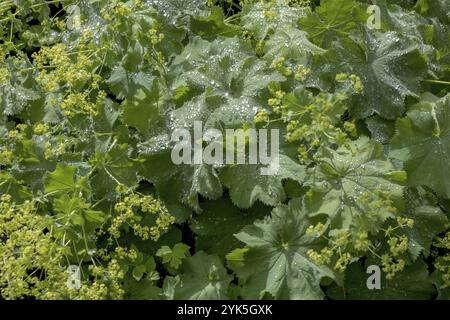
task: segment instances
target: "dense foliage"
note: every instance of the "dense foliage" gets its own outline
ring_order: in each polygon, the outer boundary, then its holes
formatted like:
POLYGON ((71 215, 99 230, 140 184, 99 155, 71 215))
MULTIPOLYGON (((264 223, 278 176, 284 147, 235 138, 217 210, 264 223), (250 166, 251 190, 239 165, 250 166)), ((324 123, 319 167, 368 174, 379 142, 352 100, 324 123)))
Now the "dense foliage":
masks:
POLYGON ((234 0, 1 0, 0 7, 0 297, 6 299, 345 299, 448 299, 450 292, 450 4, 449 0, 234 0), (191 128, 197 119, 208 128, 274 128, 281 129, 280 170, 273 176, 260 176, 259 165, 175 165, 171 160, 170 132, 179 127, 191 128), (367 290, 366 266, 379 265, 382 271, 382 290, 367 290), (381 9, 381 28, 369 29, 367 8, 374 3, 381 9), (67 286, 68 266, 80 266, 82 287, 67 286))

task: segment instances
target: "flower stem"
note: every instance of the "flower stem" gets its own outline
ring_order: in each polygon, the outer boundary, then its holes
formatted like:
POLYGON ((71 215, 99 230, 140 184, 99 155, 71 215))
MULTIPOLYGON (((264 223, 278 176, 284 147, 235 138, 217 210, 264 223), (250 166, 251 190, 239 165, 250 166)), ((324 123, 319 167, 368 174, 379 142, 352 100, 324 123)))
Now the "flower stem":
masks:
POLYGON ((443 84, 450 85, 450 82, 446 81, 436 80, 431 80, 427 79, 422 81, 426 82, 439 84, 443 84))

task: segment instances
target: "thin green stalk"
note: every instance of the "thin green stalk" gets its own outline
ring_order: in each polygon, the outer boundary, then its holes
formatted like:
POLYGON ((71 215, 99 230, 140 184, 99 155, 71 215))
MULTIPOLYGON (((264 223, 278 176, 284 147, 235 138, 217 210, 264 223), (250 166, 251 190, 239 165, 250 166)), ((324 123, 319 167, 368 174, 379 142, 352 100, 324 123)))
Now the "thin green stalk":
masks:
POLYGON ((433 80, 427 79, 422 81, 430 83, 443 84, 450 85, 450 82, 446 81, 436 80, 433 80))

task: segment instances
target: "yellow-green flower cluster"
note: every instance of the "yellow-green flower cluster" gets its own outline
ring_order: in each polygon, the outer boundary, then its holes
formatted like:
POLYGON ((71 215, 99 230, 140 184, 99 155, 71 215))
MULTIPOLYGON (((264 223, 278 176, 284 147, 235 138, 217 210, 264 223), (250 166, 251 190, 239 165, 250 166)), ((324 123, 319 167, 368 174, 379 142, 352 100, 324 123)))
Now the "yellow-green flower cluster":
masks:
POLYGON ((306 230, 306 234, 309 236, 313 236, 318 237, 321 235, 322 235, 326 228, 323 224, 319 222, 319 223, 313 226, 314 225, 310 225, 306 230))
POLYGON ((50 227, 51 221, 37 213, 37 204, 33 201, 27 201, 22 204, 16 204, 12 202, 12 197, 4 193, 0 198, 0 244, 0 296, 5 299, 15 299, 27 296, 33 296, 39 299, 53 298, 58 299, 65 297, 68 293, 66 286, 67 277, 64 262, 64 248, 55 242, 50 233, 44 233, 43 230, 50 227))
POLYGON ((287 94, 279 89, 278 91, 274 92, 274 97, 270 98, 268 101, 268 105, 272 108, 275 113, 280 113, 284 97, 287 94))
POLYGON ((90 114, 95 116, 98 113, 96 104, 90 102, 86 92, 81 93, 70 93, 62 102, 60 106, 66 116, 72 116, 77 113, 90 114))
POLYGON ((450 288, 450 253, 448 252, 450 249, 450 232, 448 232, 442 237, 437 237, 433 242, 433 246, 438 249, 442 250, 447 252, 443 254, 439 252, 439 256, 435 251, 436 260, 434 262, 434 267, 439 273, 440 278, 442 283, 440 285, 441 289, 450 288))
POLYGON ((127 193, 128 191, 128 187, 126 185, 122 184, 118 184, 115 189, 117 193, 122 194, 127 193))
POLYGON ((352 82, 353 87, 356 91, 358 93, 362 93, 364 91, 364 87, 362 83, 360 78, 357 76, 352 74, 351 76, 350 74, 350 78, 352 82))
POLYGON ((340 255, 335 264, 334 269, 338 272, 345 272, 346 269, 348 265, 351 261, 352 257, 350 253, 346 252, 341 255, 340 255))
POLYGON ((391 193, 388 191, 379 190, 375 190, 372 192, 363 192, 356 200, 358 204, 365 209, 367 217, 372 218, 376 220, 383 216, 387 214, 393 215, 397 213, 397 210, 391 197, 391 193))
MULTIPOLYGON (((336 272, 344 272, 349 264, 357 258, 368 254, 372 254, 376 257, 380 258, 382 269, 386 274, 387 279, 392 279, 400 272, 404 270, 406 263, 403 255, 407 254, 409 240, 406 235, 394 235, 394 232, 403 228, 412 228, 414 225, 414 220, 400 216, 397 220, 399 226, 388 228, 385 241, 389 250, 380 256, 376 252, 376 247, 369 238, 369 232, 362 230, 331 230, 325 234, 326 227, 320 223, 309 226, 306 230, 306 235, 322 238, 328 240, 328 245, 319 251, 311 249, 307 251, 308 257, 315 263, 321 265, 328 265, 333 268, 336 272)), ((450 286, 450 265, 445 263, 450 261, 450 253, 448 261, 440 257, 441 259, 438 264, 440 269, 448 275, 449 284, 450 286)), ((446 247, 450 251, 450 233, 445 237, 436 240, 436 247, 446 247)))
POLYGON ((328 265, 332 263, 334 270, 340 273, 345 271, 348 265, 352 261, 353 255, 347 250, 351 243, 362 237, 363 241, 368 240, 360 234, 355 236, 355 239, 351 240, 352 233, 347 230, 341 230, 332 234, 327 236, 323 235, 325 228, 323 224, 320 223, 316 225, 308 227, 307 232, 306 230, 307 235, 312 235, 321 236, 328 240, 328 246, 323 248, 318 252, 312 249, 308 250, 307 253, 310 259, 315 263, 321 265, 328 265))
MULTIPOLYGON (((348 140, 350 135, 354 135, 357 129, 348 124, 342 128, 340 126, 341 121, 337 116, 336 110, 345 110, 344 102, 347 98, 347 94, 345 90, 332 94, 320 93, 316 96, 310 96, 308 101, 301 104, 297 103, 295 99, 281 99, 272 98, 269 102, 273 105, 274 112, 280 114, 280 119, 287 123, 287 129, 286 140, 289 142, 300 142, 298 157, 302 163, 306 163, 309 155, 313 156, 314 152, 310 153, 323 144, 328 145, 344 145, 348 140)), ((303 69, 303 73, 308 72, 303 69)))
POLYGON ((304 164, 308 158, 309 156, 309 150, 303 145, 302 145, 297 148, 297 156, 300 163, 304 164))
POLYGON ((447 232, 444 237, 438 237, 433 241, 433 245, 438 248, 447 249, 445 250, 450 250, 450 232, 447 232))
POLYGON ((351 232, 348 230, 342 230, 333 235, 334 240, 333 238, 332 242, 334 248, 343 248, 349 244, 350 240, 351 232))
POLYGON ((311 6, 311 0, 287 0, 288 4, 291 6, 303 7, 307 7, 311 6))
POLYGON ((208 0, 207 2, 207 6, 210 7, 212 7, 216 5, 217 1, 218 0, 208 0))
POLYGON ((293 71, 291 67, 285 65, 285 58, 283 57, 279 57, 272 62, 271 67, 279 72, 283 75, 287 77, 291 75, 292 75, 293 71))
POLYGON ((336 74, 335 79, 338 82, 342 82, 346 81, 349 77, 349 75, 345 73, 339 73, 341 74, 336 74))
POLYGON ((354 246, 357 251, 364 251, 368 250, 372 243, 371 242, 368 238, 368 233, 363 231, 358 231, 360 232, 356 232, 354 236, 353 243, 354 246))
POLYGON ((82 286, 79 291, 79 296, 80 300, 106 300, 108 295, 107 296, 108 291, 107 286, 103 283, 98 281, 94 281, 94 282, 89 284, 89 286, 82 286))
POLYGON ((164 38, 164 34, 163 33, 159 33, 158 30, 154 29, 150 29, 148 32, 148 37, 152 45, 156 45, 162 42, 164 38))
POLYGON ((129 249, 119 246, 115 248, 115 253, 119 259, 133 261, 137 259, 138 255, 137 251, 134 249, 129 249))
POLYGON ((267 111, 268 110, 261 110, 257 112, 254 119, 255 123, 268 123, 270 121, 269 114, 267 111))
POLYGON ((63 100, 61 104, 61 108, 66 116, 71 116, 77 113, 80 113, 94 116, 98 114, 98 110, 99 106, 103 104, 106 93, 103 91, 98 91, 97 94, 95 103, 90 101, 90 99, 88 96, 89 92, 85 92, 79 93, 71 93, 63 100))
POLYGON ((8 138, 14 139, 19 138, 19 139, 23 137, 22 136, 18 130, 11 130, 9 131, 8 132, 8 138))
POLYGON ((387 273, 386 274, 386 278, 389 279, 393 279, 396 275, 398 273, 404 270, 404 269, 406 265, 405 260, 400 258, 398 259, 394 259, 391 255, 387 254, 384 254, 381 258, 382 268, 383 272, 387 273))
POLYGON ((68 56, 67 49, 66 45, 61 43, 50 47, 45 46, 41 48, 39 52, 33 53, 32 57, 35 64, 37 68, 41 69, 49 66, 54 67, 58 67, 58 66, 67 64, 70 60, 68 56))
POLYGON ((45 149, 44 151, 45 159, 51 159, 55 157, 58 157, 62 155, 66 152, 66 144, 63 140, 58 143, 53 143, 49 141, 45 141, 45 149))
POLYGON ((364 91, 364 87, 362 83, 360 78, 356 75, 354 74, 350 74, 342 73, 336 75, 335 78, 336 81, 341 83, 348 82, 352 88, 357 93, 361 93, 364 91))
POLYGON ((278 16, 278 12, 277 12, 273 10, 267 9, 269 10, 264 10, 263 12, 263 16, 269 20, 276 18, 278 16))
POLYGON ((13 158, 13 153, 12 151, 5 148, 0 150, 0 164, 3 165, 8 165, 12 164, 13 158))
POLYGON ((150 239, 156 241, 157 241, 162 233, 168 230, 175 221, 174 217, 170 215, 167 209, 160 200, 148 195, 139 195, 134 193, 126 197, 115 205, 115 209, 118 215, 114 217, 108 231, 112 236, 116 238, 120 237, 120 228, 125 224, 130 225, 135 234, 144 240, 150 239), (150 226, 140 223, 143 219, 142 213, 149 213, 155 216, 155 224, 150 226))
POLYGON ((77 298, 83 300, 100 300, 111 299, 116 300, 123 299, 124 293, 121 283, 125 275, 118 262, 116 259, 111 259, 105 267, 97 265, 90 265, 89 267, 90 275, 95 279, 88 283, 83 283, 77 294, 77 298))
POLYGON ((325 265, 329 264, 334 253, 330 248, 326 247, 319 252, 315 251, 316 250, 311 249, 307 251, 308 257, 315 263, 319 265, 325 265))
POLYGON ((390 246, 390 251, 394 257, 396 257, 407 251, 408 247, 408 239, 406 235, 403 235, 399 237, 393 237, 388 240, 389 248, 390 246))
POLYGON ((81 37, 80 41, 80 45, 77 52, 70 53, 68 48, 63 44, 59 44, 48 47, 42 47, 41 50, 33 54, 34 63, 37 70, 36 80, 44 90, 48 93, 49 99, 54 105, 60 105, 64 115, 68 116, 72 116, 79 113, 91 115, 96 115, 98 106, 104 103, 105 93, 99 90, 101 82, 104 80, 94 72, 92 67, 95 60, 91 57, 97 53, 98 49, 92 46, 89 40, 93 35, 89 32, 84 32, 81 37))
POLYGON ((121 2, 113 1, 113 11, 116 15, 121 17, 125 17, 131 14, 132 12, 132 8, 128 5, 125 3, 121 2))
POLYGON ((397 273, 403 271, 406 265, 405 261, 402 257, 408 250, 408 244, 409 240, 406 235, 396 236, 391 236, 389 231, 387 243, 389 246, 389 252, 382 255, 381 260, 382 265, 382 269, 386 274, 386 279, 393 279, 397 273))
POLYGON ((442 256, 438 257, 434 263, 434 266, 437 271, 439 271, 441 277, 442 283, 440 286, 442 289, 449 288, 450 286, 450 254, 447 254, 442 256))
POLYGON ((298 66, 294 75, 294 78, 298 81, 304 81, 306 77, 307 76, 311 73, 311 69, 310 68, 306 68, 302 65, 298 65, 298 66))
POLYGON ((143 4, 142 0, 132 0, 132 3, 135 8, 143 8, 144 4, 143 4))
POLYGON ((415 223, 413 219, 399 216, 398 218, 397 216, 397 221, 400 227, 404 227, 413 228, 415 223))
MULTIPOLYGON (((243 6, 251 4, 256 2, 257 1, 261 1, 259 0, 240 0, 239 3, 239 4, 242 8, 243 6)), ((209 0, 207 1, 210 1, 214 2, 218 0, 209 0)))
POLYGON ((8 69, 4 68, 0 68, 0 86, 4 85, 5 84, 9 81, 9 77, 10 77, 8 69))
POLYGON ((39 123, 35 125, 33 129, 33 132, 38 135, 42 135, 48 132, 49 128, 49 126, 47 124, 39 123))
POLYGON ((344 128, 346 133, 352 137, 357 137, 357 131, 355 123, 353 122, 346 121, 344 124, 344 128))

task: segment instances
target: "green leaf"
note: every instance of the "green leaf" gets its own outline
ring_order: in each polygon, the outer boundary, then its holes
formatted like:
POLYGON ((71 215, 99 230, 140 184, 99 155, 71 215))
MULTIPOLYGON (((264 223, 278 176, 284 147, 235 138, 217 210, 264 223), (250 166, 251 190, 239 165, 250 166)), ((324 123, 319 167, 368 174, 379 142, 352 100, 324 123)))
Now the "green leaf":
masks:
POLYGON ((36 85, 32 79, 32 74, 29 72, 17 72, 11 71, 11 81, 12 82, 0 85, 0 113, 7 115, 16 115, 23 111, 26 106, 30 103, 41 98, 41 94, 35 87, 36 85))
POLYGON ((425 257, 428 257, 430 252, 430 247, 434 238, 439 234, 447 229, 448 219, 439 207, 431 205, 424 194, 425 192, 421 189, 408 189, 405 193, 405 197, 408 209, 404 216, 414 220, 414 224, 413 228, 404 228, 404 232, 408 236, 409 242, 409 250, 415 260, 422 251, 425 257))
POLYGON ((96 133, 103 134, 112 133, 115 124, 120 116, 120 112, 117 104, 110 99, 106 98, 104 105, 101 106, 99 113, 94 119, 94 129, 96 133))
POLYGON ((150 256, 145 264, 146 271, 148 272, 155 271, 156 269, 156 263, 154 258, 152 257, 154 256, 150 256))
POLYGON ((417 44, 395 32, 378 33, 365 29, 361 37, 355 40, 349 38, 343 39, 339 42, 334 43, 333 48, 323 55, 315 56, 314 60, 315 68, 312 73, 319 76, 319 86, 325 88, 331 86, 337 73, 347 73, 356 74, 361 79, 364 89, 363 94, 354 96, 350 108, 351 113, 358 118, 365 118, 375 113, 386 119, 393 119, 403 114, 405 103, 405 98, 409 96, 418 97, 419 83, 427 74, 428 69, 426 59, 421 55, 417 44))
POLYGON ((371 134, 371 138, 383 144, 388 144, 395 133, 395 122, 384 119, 378 116, 375 116, 370 118, 366 119, 366 123, 369 130, 371 134))
POLYGON ((132 271, 132 275, 136 281, 142 280, 141 279, 146 269, 145 265, 140 265, 135 267, 134 267, 132 271))
POLYGON ((135 73, 128 71, 124 68, 118 65, 112 72, 110 76, 106 81, 112 91, 119 99, 123 99, 134 95, 138 89, 142 89, 147 87, 149 83, 153 82, 153 77, 148 73, 141 71, 135 73))
POLYGON ((450 22, 450 18, 449 14, 450 10, 450 4, 445 0, 418 0, 415 7, 417 11, 421 14, 425 16, 434 17, 438 17, 442 22, 447 24, 450 22))
POLYGON ((249 210, 245 212, 234 206, 228 198, 221 198, 214 201, 209 201, 201 205, 202 212, 189 221, 189 225, 192 231, 198 235, 196 239, 196 249, 204 251, 211 254, 218 254, 222 259, 228 253, 240 245, 240 243, 233 235, 241 230, 244 226, 251 223, 255 220, 263 217, 270 212, 269 208, 265 206, 256 204, 249 210))
POLYGON ((0 194, 8 194, 12 197, 14 202, 21 203, 27 200, 32 200, 32 194, 28 188, 18 183, 11 175, 6 172, 2 171, 0 174, 0 194))
POLYGON ((355 10, 359 4, 354 0, 321 0, 320 4, 314 12, 305 17, 300 18, 298 23, 301 30, 305 31, 309 34, 309 38, 316 44, 322 47, 329 46, 338 36, 346 36, 347 32, 355 27, 355 10))
POLYGON ((232 279, 232 276, 228 275, 226 270, 219 258, 215 255, 208 255, 200 250, 194 256, 187 258, 183 265, 183 272, 180 276, 178 284, 173 289, 173 299, 206 300, 210 300, 227 299, 228 286, 232 279))
POLYGON ((184 51, 174 62, 177 72, 181 72, 172 86, 176 88, 187 86, 200 93, 198 98, 186 103, 180 108, 171 112, 169 125, 172 129, 182 123, 191 122, 195 120, 204 120, 208 127, 218 127, 218 122, 223 122, 224 126, 238 126, 244 123, 253 121, 256 110, 260 105, 258 98, 260 93, 264 91, 271 82, 278 82, 286 80, 279 73, 267 67, 265 63, 255 57, 248 44, 236 38, 222 40, 216 39, 213 43, 194 38, 184 51))
POLYGON ((193 0, 189 1, 181 0, 168 0, 164 1, 154 0, 149 0, 148 3, 156 8, 158 12, 165 19, 173 23, 177 20, 182 18, 188 15, 201 16, 206 12, 207 7, 205 1, 201 0, 193 0))
POLYGON ((278 29, 266 42, 265 47, 265 57, 270 61, 283 56, 286 60, 291 59, 306 65, 307 59, 312 54, 320 54, 326 51, 310 42, 307 37, 307 33, 294 28, 289 29, 278 29))
POLYGON ((131 147, 126 144, 117 145, 114 141, 108 148, 109 149, 108 153, 96 153, 94 158, 92 156, 92 161, 97 168, 90 178, 91 185, 96 194, 100 199, 104 197, 114 199, 116 194, 116 186, 120 184, 130 187, 137 183, 137 176, 138 166, 136 162, 128 157, 131 147))
POLYGON ((152 281, 144 278, 138 281, 130 277, 125 280, 123 287, 125 292, 125 299, 134 300, 162 300, 162 289, 154 285, 152 281))
MULTIPOLYGON (((286 199, 286 195, 283 186, 283 180, 290 179, 302 183, 305 176, 305 168, 285 155, 279 155, 279 169, 273 174, 263 175, 261 169, 266 168, 264 165, 251 165, 249 164, 228 166, 221 170, 220 177, 222 183, 230 189, 230 197, 234 204, 241 208, 249 208, 258 200, 267 205, 275 206, 286 199)), ((271 164, 275 163, 273 159, 271 164)))
POLYGON ((426 30, 425 25, 429 25, 429 21, 418 13, 408 8, 390 3, 393 1, 379 0, 375 0, 373 4, 378 6, 380 9, 380 13, 382 17, 381 22, 382 31, 397 31, 409 37, 417 39, 425 40, 425 36, 426 30))
POLYGON ((166 246, 161 247, 157 252, 156 255, 162 258, 162 262, 165 264, 168 264, 170 268, 177 270, 181 264, 184 258, 185 259, 188 255, 189 257, 189 246, 186 245, 182 243, 176 243, 172 250, 170 247, 166 246))
POLYGON ((241 26, 245 29, 251 31, 257 40, 263 40, 272 31, 289 28, 295 25, 298 18, 305 17, 309 10, 309 8, 295 7, 290 7, 286 1, 274 1, 270 2, 257 2, 251 5, 243 7, 241 18, 241 26))
POLYGON ((160 93, 158 88, 158 84, 155 80, 150 90, 146 90, 138 89, 132 97, 124 101, 123 106, 123 114, 122 119, 126 125, 133 127, 139 130, 139 133, 146 134, 151 127, 155 127, 162 120, 161 111, 158 102, 160 93))
POLYGON ((442 211, 442 210, 436 207, 422 205, 422 206, 416 208, 406 215, 410 218, 414 220, 414 227, 410 230, 406 229, 405 232, 409 240, 409 250, 414 257, 417 257, 421 251, 426 256, 428 256, 430 252, 430 247, 434 237, 441 232, 445 231, 448 220, 442 211))
POLYGON ((87 231, 95 230, 95 228, 101 226, 107 216, 101 211, 91 209, 91 205, 89 204, 82 198, 75 196, 70 197, 66 194, 62 194, 62 195, 55 199, 53 204, 54 206, 55 212, 57 212, 59 216, 59 223, 62 224, 71 223, 79 226, 83 225, 87 231))
POLYGON ((232 37, 240 34, 241 30, 238 26, 228 24, 224 22, 224 16, 222 8, 216 6, 211 9, 211 14, 207 17, 198 16, 194 17, 191 17, 190 28, 193 33, 200 36, 205 39, 212 40, 219 36, 232 37))
POLYGON ((76 168, 74 167, 62 164, 58 164, 54 172, 47 174, 45 181, 45 192, 48 193, 58 191, 72 191, 76 188, 75 178, 75 174, 76 168))
POLYGON ((316 247, 313 242, 313 238, 305 234, 306 228, 311 224, 301 200, 297 199, 291 201, 288 206, 282 205, 273 210, 272 215, 257 221, 252 225, 246 227, 235 236, 246 244, 246 248, 234 251, 227 256, 231 267, 235 270, 242 285, 242 299, 260 299, 267 293, 276 299, 321 299, 324 295, 320 287, 320 282, 323 277, 334 278, 332 271, 326 267, 317 265, 310 261, 307 254, 308 250, 316 247))
POLYGON ((312 187, 311 193, 307 198, 307 204, 312 214, 325 214, 329 216, 332 222, 332 228, 348 228, 354 224, 364 230, 376 233, 387 218, 395 216, 391 207, 403 208, 403 188, 401 184, 406 178, 405 172, 396 170, 390 161, 386 159, 382 145, 367 138, 360 138, 356 141, 349 142, 347 146, 342 146, 335 151, 327 148, 322 149, 317 167, 311 171, 307 184, 312 187), (383 206, 380 202, 377 206, 371 208, 371 203, 387 201, 383 206), (389 192, 389 198, 385 199, 381 191, 389 192))
MULTIPOLYGON (((201 165, 184 165, 186 164, 175 165, 172 161, 171 156, 171 152, 165 150, 160 153, 154 153, 153 146, 144 143, 141 147, 141 154, 143 158, 143 164, 142 175, 154 182, 157 189, 163 199, 167 202, 173 204, 179 202, 199 211, 198 194, 211 200, 218 199, 222 194, 222 186, 217 174, 216 169, 212 166, 203 164, 201 165)), ((168 142, 164 138, 162 142, 168 142)), ((187 217, 179 217, 183 220, 187 217)))
POLYGON ((22 181, 31 187, 31 190, 43 189, 44 180, 48 171, 53 171, 56 165, 45 158, 45 146, 43 140, 35 139, 21 139, 17 141, 14 152, 14 157, 17 164, 12 167, 10 172, 18 181, 22 181))
POLYGON ((411 186, 418 186, 423 185, 431 188, 444 197, 450 198, 450 182, 445 173, 450 171, 450 114, 449 110, 450 104, 450 94, 445 97, 440 99, 430 96, 423 97, 423 100, 408 110, 407 117, 398 120, 396 125, 397 131, 391 142, 391 156, 401 160, 405 162, 405 168, 408 173, 408 184, 411 186))

